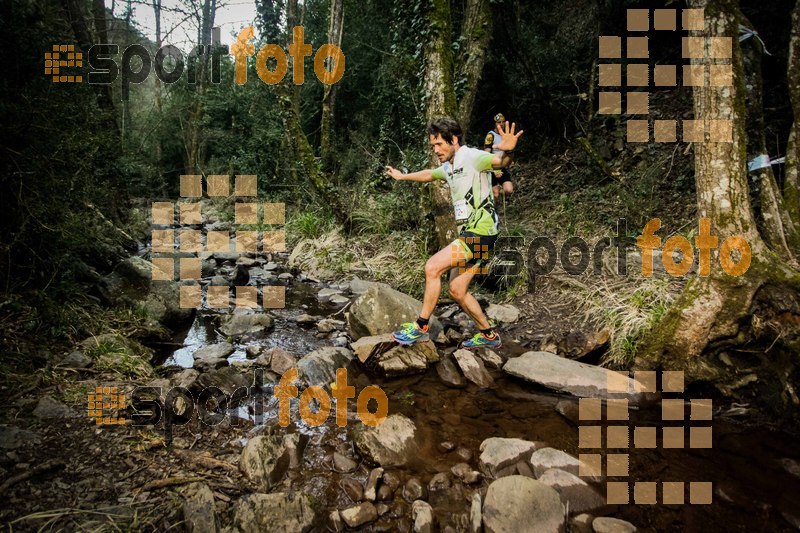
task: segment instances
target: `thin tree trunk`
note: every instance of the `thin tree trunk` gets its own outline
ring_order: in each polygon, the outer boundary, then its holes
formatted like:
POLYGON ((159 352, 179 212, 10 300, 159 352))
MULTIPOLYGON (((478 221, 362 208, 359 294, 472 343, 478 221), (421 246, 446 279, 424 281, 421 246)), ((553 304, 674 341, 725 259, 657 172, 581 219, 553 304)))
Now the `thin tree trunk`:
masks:
MULTIPOLYGON (((450 7, 449 0, 431 0, 432 8, 429 16, 431 30, 428 36, 428 42, 425 53, 424 91, 427 98, 425 119, 428 123, 435 118, 443 116, 457 117, 458 112, 453 82, 453 63, 451 43, 452 39, 450 7)), ((443 247, 456 238, 456 227, 450 194, 444 184, 438 181, 430 185, 436 233, 439 247, 443 247)), ((431 165, 440 166, 438 159, 431 152, 431 165)), ((461 139, 462 145, 465 139, 461 139)))
MULTIPOLYGON (((288 0, 287 5, 287 17, 286 50, 289 50, 289 47, 293 39, 293 28, 298 25, 298 0, 288 0)), ((301 118, 300 99, 300 86, 291 83, 290 87, 292 91, 292 96, 291 98, 294 109, 294 114, 301 118)), ((292 76, 293 70, 293 64, 287 76, 287 79, 292 76)))
POLYGON ((459 119, 465 138, 469 128, 473 107, 485 61, 491 35, 492 14, 489 0, 468 0, 467 2, 461 35, 462 35, 463 48, 459 57, 458 79, 464 79, 466 88, 459 101, 459 119))
POLYGON ((787 79, 794 120, 789 137, 787 148, 785 169, 786 169, 783 191, 787 212, 794 223, 800 226, 800 0, 797 0, 792 15, 791 31, 788 56, 787 79))
MULTIPOLYGON (((161 0, 152 0, 152 4, 154 12, 155 24, 156 50, 160 49, 162 45, 161 24, 161 0)), ((160 175, 161 171, 163 152, 161 137, 160 126, 155 133, 155 160, 157 169, 160 175)), ((155 75, 155 95, 156 113, 159 121, 161 120, 162 114, 161 80, 155 75)), ((162 180, 161 192, 162 196, 166 196, 166 182, 162 180)))
POLYGON ((790 132, 787 147, 785 167, 785 172, 783 188, 783 194, 787 213, 796 224, 800 224, 800 144, 797 138, 800 133, 800 123, 796 117, 790 132))
MULTIPOLYGON (((323 166, 326 170, 330 170, 333 165, 333 143, 332 132, 335 113, 335 104, 337 88, 337 84, 324 85, 322 108, 321 131, 321 151, 323 166)), ((340 48, 342 43, 344 15, 344 5, 343 0, 331 0, 330 17, 328 35, 328 42, 340 48)))
MULTIPOLYGON (((130 104, 129 99, 123 99, 122 104, 121 147, 123 152, 127 151, 128 145, 127 139, 131 126, 130 104)), ((127 9, 125 15, 125 25, 126 33, 130 35, 131 29, 132 5, 132 0, 127 0, 127 9)))
POLYGON ((203 54, 198 54, 195 64, 196 74, 194 99, 190 109, 188 125, 187 174, 202 174, 205 168, 206 141, 201 124, 203 119, 204 111, 204 99, 207 81, 207 71, 210 57, 211 43, 211 30, 213 26, 216 12, 216 0, 203 0, 198 27, 198 44, 203 54))
MULTIPOLYGON (((96 42, 91 33, 89 27, 77 0, 61 0, 63 9, 75 35, 76 40, 83 54, 84 58, 88 58, 89 50, 96 42)), ((104 121, 108 127, 119 135, 119 127, 116 121, 116 117, 113 103, 111 85, 93 85, 98 106, 105 115, 104 121)))
MULTIPOLYGON (((797 233, 793 224, 784 208, 782 196, 779 189, 771 166, 767 161, 767 165, 752 171, 753 184, 758 194, 753 196, 758 197, 755 203, 758 228, 766 243, 785 260, 792 260, 793 256, 788 241, 797 239, 797 233)), ((766 145, 765 128, 763 110, 763 100, 762 59, 763 47, 757 39, 751 39, 741 44, 745 79, 746 124, 747 152, 749 160, 761 156, 768 156, 766 145)), ((753 27, 749 21, 743 18, 743 23, 748 27, 753 27)))

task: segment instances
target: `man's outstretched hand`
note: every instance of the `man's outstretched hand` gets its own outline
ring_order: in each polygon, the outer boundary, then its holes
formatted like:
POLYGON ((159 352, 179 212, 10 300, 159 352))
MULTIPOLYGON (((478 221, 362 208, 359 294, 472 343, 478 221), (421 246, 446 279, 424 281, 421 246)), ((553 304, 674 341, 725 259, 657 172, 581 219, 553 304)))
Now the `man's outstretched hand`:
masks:
POLYGON ((396 180, 401 180, 404 175, 403 173, 396 169, 390 166, 387 166, 386 169, 387 174, 396 180))
POLYGON ((515 133, 515 123, 512 123, 509 129, 509 122, 506 121, 500 132, 501 136, 501 142, 492 147, 503 151, 510 151, 515 149, 518 139, 525 131, 521 130, 517 133, 515 133))

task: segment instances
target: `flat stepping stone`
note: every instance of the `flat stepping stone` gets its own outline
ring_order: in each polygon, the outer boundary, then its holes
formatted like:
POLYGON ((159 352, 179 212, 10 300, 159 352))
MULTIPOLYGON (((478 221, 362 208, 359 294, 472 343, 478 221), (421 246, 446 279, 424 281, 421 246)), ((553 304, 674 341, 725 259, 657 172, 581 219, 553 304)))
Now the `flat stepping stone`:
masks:
POLYGON ((642 384, 624 374, 600 367, 563 358, 548 352, 527 352, 518 357, 510 359, 503 367, 504 371, 511 375, 556 391, 568 393, 580 397, 607 398, 627 398, 631 404, 635 405, 643 402, 645 398, 642 384))

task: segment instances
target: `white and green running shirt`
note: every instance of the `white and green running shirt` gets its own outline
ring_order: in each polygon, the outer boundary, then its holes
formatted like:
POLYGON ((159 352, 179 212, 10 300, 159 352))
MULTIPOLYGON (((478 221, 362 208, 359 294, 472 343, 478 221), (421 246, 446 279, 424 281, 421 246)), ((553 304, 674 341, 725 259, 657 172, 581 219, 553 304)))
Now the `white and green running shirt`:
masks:
POLYGON ((488 236, 498 234, 499 218, 494 209, 492 192, 490 180, 492 165, 493 154, 474 148, 463 146, 456 151, 452 164, 448 162, 433 170, 432 176, 436 179, 445 179, 450 187, 456 222, 459 227, 459 233, 467 231, 479 235, 488 236))

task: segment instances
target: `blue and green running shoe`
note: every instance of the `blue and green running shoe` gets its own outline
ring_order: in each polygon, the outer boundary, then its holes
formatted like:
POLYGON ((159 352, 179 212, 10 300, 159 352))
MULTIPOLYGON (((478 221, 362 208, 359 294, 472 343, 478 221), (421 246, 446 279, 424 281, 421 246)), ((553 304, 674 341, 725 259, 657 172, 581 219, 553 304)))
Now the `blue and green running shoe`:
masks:
POLYGON ((484 333, 479 332, 470 339, 466 340, 461 343, 460 347, 466 349, 473 349, 485 347, 488 348, 499 348, 502 344, 499 335, 495 332, 492 337, 487 337, 484 333))
POLYGON ((406 345, 410 345, 415 343, 429 340, 428 327, 424 329, 420 328, 416 322, 401 324, 400 330, 396 331, 392 333, 394 340, 400 344, 406 345))

